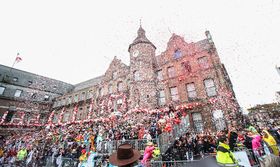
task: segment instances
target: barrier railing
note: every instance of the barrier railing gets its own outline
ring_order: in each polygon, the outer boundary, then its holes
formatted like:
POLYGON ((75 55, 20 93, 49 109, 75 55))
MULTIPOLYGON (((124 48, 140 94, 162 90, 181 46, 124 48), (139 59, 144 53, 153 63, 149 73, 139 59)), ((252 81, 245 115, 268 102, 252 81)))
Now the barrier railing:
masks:
POLYGON ((198 161, 151 161, 145 166, 156 167, 165 167, 163 166, 168 167, 186 167, 184 166, 192 167, 196 166, 198 167, 198 161))
POLYGON ((113 153, 113 152, 117 150, 118 146, 124 143, 128 143, 132 145, 133 148, 139 150, 143 155, 146 145, 147 142, 153 142, 153 143, 158 145, 158 147, 160 147, 159 140, 157 139, 148 140, 144 139, 138 140, 120 140, 106 141, 102 141, 97 144, 96 150, 98 153, 105 154, 109 154, 109 155, 113 153))
POLYGON ((170 132, 163 132, 163 133, 159 135, 159 142, 161 147, 160 148, 162 153, 166 152, 167 149, 173 144, 176 139, 180 137, 187 132, 187 121, 184 119, 187 119, 187 117, 184 117, 181 119, 181 123, 178 125, 174 125, 172 131, 170 132))
POLYGON ((224 165, 217 164, 215 157, 211 156, 208 156, 204 158, 199 160, 183 160, 165 161, 153 161, 153 160, 149 162, 146 166, 153 167, 205 167, 221 167, 219 166, 228 167, 235 167, 239 165, 235 164, 222 164, 224 165))
POLYGON ((236 155, 236 152, 246 152, 247 157, 243 157, 242 159, 245 160, 247 158, 251 166, 255 167, 259 167, 261 163, 259 162, 262 161, 264 157, 270 154, 273 154, 273 149, 278 149, 278 153, 280 150, 280 145, 276 145, 270 146, 264 145, 264 147, 260 147, 260 148, 254 150, 246 148, 247 147, 238 147, 234 148, 234 152, 236 155))

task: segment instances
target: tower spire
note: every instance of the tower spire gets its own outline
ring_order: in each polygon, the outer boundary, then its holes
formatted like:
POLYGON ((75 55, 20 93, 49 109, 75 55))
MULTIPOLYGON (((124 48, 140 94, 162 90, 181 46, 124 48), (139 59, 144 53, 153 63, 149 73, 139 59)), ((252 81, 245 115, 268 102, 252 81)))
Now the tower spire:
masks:
POLYGON ((137 36, 135 40, 134 40, 132 44, 129 45, 129 47, 128 52, 132 46, 137 44, 140 43, 147 43, 152 45, 152 48, 153 46, 156 50, 156 48, 153 43, 148 40, 145 34, 145 30, 143 29, 141 23, 142 25, 141 18, 140 21, 140 26, 137 32, 137 36))

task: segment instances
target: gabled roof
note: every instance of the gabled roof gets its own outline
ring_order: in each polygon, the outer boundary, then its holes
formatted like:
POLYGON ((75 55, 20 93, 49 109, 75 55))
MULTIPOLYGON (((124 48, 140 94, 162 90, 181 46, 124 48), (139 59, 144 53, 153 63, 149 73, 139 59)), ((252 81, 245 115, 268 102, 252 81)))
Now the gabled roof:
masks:
POLYGON ((97 85, 102 81, 103 75, 101 76, 99 76, 88 80, 77 84, 73 86, 75 86, 75 87, 73 91, 78 91, 89 87, 93 87, 93 86, 97 85))

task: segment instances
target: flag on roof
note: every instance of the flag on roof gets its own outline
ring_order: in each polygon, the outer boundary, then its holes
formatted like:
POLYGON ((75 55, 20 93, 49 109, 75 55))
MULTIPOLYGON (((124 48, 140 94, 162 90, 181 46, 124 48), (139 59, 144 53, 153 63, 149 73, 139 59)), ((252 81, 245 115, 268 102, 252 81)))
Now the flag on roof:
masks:
POLYGON ((19 54, 18 52, 17 54, 17 58, 16 56, 15 62, 17 63, 21 61, 22 61, 22 59, 19 54))

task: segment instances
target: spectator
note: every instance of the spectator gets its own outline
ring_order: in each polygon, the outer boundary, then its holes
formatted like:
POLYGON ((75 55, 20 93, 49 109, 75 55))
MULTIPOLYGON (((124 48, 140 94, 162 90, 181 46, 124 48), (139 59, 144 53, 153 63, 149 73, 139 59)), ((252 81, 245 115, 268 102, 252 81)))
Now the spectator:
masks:
POLYGON ((265 141, 267 145, 272 149, 272 153, 277 156, 279 156, 279 152, 276 141, 275 140, 269 133, 267 130, 266 130, 261 131, 263 132, 263 137, 264 143, 265 141))
POLYGON ((274 155, 267 155, 269 156, 265 157, 264 161, 261 161, 261 167, 280 167, 280 157, 278 157, 274 155))
POLYGON ((235 160, 233 153, 230 150, 228 139, 225 137, 221 137, 219 141, 219 145, 217 149, 217 153, 216 158, 217 162, 221 164, 222 165, 233 164, 237 164, 236 158, 235 160))
POLYGON ((133 167, 138 164, 138 161, 141 155, 139 151, 131 148, 133 147, 129 144, 123 144, 118 147, 117 152, 114 152, 109 158, 109 162, 113 165, 120 167, 133 167))

